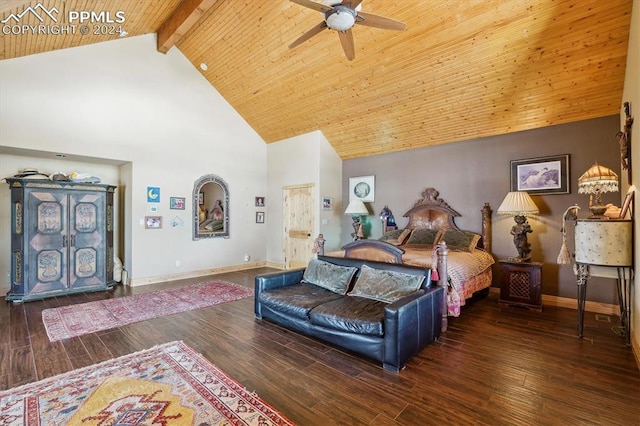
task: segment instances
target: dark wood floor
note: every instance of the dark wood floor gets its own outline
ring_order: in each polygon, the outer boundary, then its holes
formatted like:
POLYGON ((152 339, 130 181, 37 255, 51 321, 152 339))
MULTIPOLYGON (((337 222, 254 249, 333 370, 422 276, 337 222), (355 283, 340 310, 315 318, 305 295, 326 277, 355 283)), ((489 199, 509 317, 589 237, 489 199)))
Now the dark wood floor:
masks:
MULTIPOLYGON (((541 314, 511 307, 499 307, 496 294, 466 304, 461 317, 451 319, 449 331, 411 360, 404 371, 392 373, 371 362, 342 352, 319 342, 254 319, 252 298, 169 316, 53 343, 48 341, 41 319, 41 309, 103 298, 124 296, 207 280, 201 278, 151 286, 130 288, 119 286, 110 292, 91 293, 18 304, 0 303, 0 388, 6 389, 174 340, 182 340, 296 423, 302 425, 424 425, 428 424, 487 425, 640 425, 640 373, 630 348, 612 331, 616 318, 586 313, 584 339, 576 338, 576 311, 547 306, 541 314)), ((253 288, 254 274, 271 271, 265 268, 250 271, 229 273, 208 278, 223 279, 253 288)))

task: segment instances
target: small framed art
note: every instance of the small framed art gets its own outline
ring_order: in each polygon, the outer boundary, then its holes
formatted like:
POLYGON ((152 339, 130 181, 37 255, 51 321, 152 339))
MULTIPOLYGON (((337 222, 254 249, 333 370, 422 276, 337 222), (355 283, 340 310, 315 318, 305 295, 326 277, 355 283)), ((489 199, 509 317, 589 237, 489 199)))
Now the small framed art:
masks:
POLYGON ((264 223, 265 221, 265 212, 256 212, 256 223, 264 223))
POLYGON ((264 207, 265 205, 265 197, 255 197, 255 206, 258 207, 264 207))
POLYGON ((619 219, 626 219, 628 214, 630 219, 633 217, 633 211, 634 197, 635 191, 631 190, 626 194, 623 205, 620 212, 619 219))
POLYGON ((183 210, 185 209, 185 198, 183 197, 170 197, 170 209, 174 209, 183 210))
POLYGON ((349 202, 355 199, 359 199, 364 202, 374 202, 375 188, 375 176, 364 176, 360 177, 355 177, 349 178, 349 202))
POLYGON ((162 228, 162 216, 145 216, 145 228, 148 229, 158 229, 162 228))
POLYGON ((327 197, 323 197, 322 200, 322 209, 325 210, 332 210, 332 198, 327 197))

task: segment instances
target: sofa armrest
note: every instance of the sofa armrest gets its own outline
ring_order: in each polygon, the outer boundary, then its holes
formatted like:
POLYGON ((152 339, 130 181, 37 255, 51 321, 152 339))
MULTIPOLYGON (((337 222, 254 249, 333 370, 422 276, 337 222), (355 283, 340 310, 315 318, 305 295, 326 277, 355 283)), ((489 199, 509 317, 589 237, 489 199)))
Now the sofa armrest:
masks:
POLYGON ((290 286, 298 283, 302 280, 305 269, 297 269, 288 271, 257 275, 254 282, 254 310, 256 318, 262 318, 260 298, 260 293, 272 289, 290 286))
POLYGON ((384 326, 384 358, 383 362, 386 369, 397 371, 401 370, 408 359, 419 352, 426 345, 439 337, 441 330, 441 313, 444 289, 440 287, 434 287, 427 289, 421 290, 396 302, 385 307, 384 326))

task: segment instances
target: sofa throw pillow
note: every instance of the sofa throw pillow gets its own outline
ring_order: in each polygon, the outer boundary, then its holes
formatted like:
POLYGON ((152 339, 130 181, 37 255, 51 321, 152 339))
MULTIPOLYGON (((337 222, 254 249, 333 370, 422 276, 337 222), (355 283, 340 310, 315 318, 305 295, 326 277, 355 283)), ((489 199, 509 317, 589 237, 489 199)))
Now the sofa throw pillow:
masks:
POLYGON ((449 229, 443 232, 440 241, 446 242, 448 248, 451 250, 470 252, 474 251, 481 236, 478 234, 472 232, 449 229))
POLYGON ((372 268, 364 264, 352 291, 347 294, 351 296, 358 296, 388 303, 392 303, 418 290, 424 281, 425 276, 421 276, 401 273, 393 271, 383 270, 372 268))
POLYGON ((407 245, 412 245, 431 246, 437 244, 441 238, 440 239, 441 230, 429 229, 414 229, 409 238, 406 242, 407 245))
POLYGON ((337 265, 313 258, 309 263, 303 274, 303 281, 312 284, 322 287, 335 293, 343 295, 346 294, 352 279, 358 268, 337 265))

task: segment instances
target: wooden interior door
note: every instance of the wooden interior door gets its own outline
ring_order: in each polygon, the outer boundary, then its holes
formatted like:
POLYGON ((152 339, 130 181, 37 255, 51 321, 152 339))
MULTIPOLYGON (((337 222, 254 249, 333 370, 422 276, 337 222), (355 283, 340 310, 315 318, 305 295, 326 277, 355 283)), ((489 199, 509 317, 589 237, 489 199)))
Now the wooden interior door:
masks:
POLYGON ((312 236, 314 224, 313 203, 313 190, 314 184, 305 184, 303 185, 288 186, 284 188, 284 204, 283 208, 284 222, 284 235, 285 269, 292 269, 306 267, 310 259, 313 255, 312 251, 314 238, 312 236))

